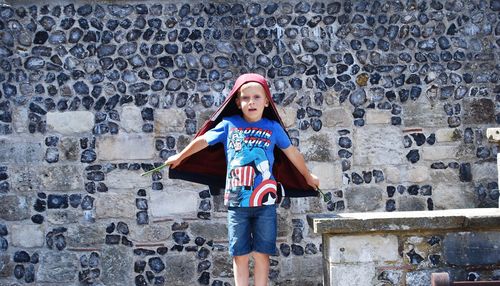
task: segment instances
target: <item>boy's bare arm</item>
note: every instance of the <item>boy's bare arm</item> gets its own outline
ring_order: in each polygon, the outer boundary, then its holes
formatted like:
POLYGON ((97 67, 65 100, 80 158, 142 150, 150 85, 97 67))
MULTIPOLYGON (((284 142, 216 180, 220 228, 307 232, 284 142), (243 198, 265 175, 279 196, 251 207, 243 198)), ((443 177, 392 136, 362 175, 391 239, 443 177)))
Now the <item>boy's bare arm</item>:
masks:
POLYGON ((208 143, 203 135, 196 138, 192 141, 179 153, 169 157, 165 162, 166 165, 171 165, 173 169, 174 168, 178 166, 184 159, 193 154, 207 147, 208 143))
POLYGON ((319 180, 315 175, 311 173, 307 167, 303 156, 302 155, 295 146, 292 145, 287 148, 282 150, 288 158, 305 178, 308 184, 315 189, 319 188, 319 180))

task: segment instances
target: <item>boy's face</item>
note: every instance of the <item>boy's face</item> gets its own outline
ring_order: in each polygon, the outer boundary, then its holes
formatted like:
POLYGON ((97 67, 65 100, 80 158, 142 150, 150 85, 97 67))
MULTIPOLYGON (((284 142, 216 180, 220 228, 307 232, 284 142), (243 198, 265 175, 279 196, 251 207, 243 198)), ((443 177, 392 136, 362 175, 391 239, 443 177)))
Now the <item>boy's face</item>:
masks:
POLYGON ((259 83, 251 82, 245 84, 241 86, 239 96, 237 96, 236 101, 238 108, 242 110, 244 119, 248 122, 254 122, 259 121, 262 117, 265 107, 268 107, 269 103, 264 89, 259 83))

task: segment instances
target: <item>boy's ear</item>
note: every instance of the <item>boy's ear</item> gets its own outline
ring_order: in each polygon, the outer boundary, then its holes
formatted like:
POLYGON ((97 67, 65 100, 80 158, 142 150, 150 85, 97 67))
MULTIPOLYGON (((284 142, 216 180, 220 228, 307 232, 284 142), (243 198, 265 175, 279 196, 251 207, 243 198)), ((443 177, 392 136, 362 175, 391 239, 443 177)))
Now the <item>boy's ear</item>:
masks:
POLYGON ((239 96, 238 94, 235 99, 235 103, 236 103, 238 109, 241 109, 240 101, 239 96))

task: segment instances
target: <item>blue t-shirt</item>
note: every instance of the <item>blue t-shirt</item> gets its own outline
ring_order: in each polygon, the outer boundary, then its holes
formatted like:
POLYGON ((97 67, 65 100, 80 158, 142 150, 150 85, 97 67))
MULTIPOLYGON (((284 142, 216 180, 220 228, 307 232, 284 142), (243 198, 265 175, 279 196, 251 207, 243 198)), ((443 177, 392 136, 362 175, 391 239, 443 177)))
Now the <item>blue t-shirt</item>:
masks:
POLYGON ((238 114, 224 119, 217 126, 206 132, 204 136, 210 146, 221 142, 224 146, 227 163, 226 186, 224 200, 225 205, 232 207, 253 207, 274 204, 276 197, 276 182, 272 174, 272 170, 274 161, 274 150, 275 146, 284 149, 288 148, 291 144, 290 140, 282 127, 278 122, 265 118, 255 122, 248 122, 238 114))

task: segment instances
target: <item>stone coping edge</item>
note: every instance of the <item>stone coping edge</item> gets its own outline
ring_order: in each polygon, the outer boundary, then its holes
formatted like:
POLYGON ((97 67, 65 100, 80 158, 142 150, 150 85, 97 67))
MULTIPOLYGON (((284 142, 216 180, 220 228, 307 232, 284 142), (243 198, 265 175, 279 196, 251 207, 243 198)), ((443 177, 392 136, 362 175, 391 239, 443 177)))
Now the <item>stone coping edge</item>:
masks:
POLYGON ((474 209, 460 209, 429 211, 387 212, 348 213, 336 214, 313 214, 307 215, 307 220, 314 233, 351 234, 373 232, 395 232, 445 230, 489 229, 500 229, 500 208, 478 208, 474 209))

